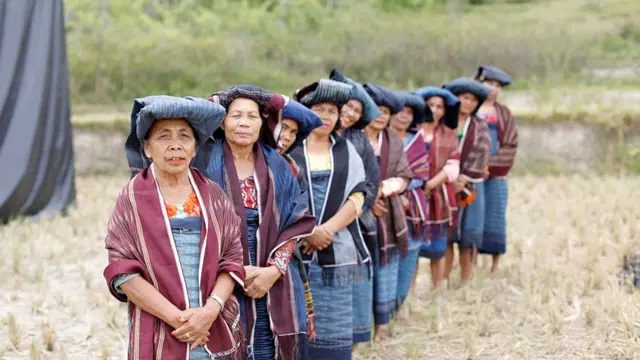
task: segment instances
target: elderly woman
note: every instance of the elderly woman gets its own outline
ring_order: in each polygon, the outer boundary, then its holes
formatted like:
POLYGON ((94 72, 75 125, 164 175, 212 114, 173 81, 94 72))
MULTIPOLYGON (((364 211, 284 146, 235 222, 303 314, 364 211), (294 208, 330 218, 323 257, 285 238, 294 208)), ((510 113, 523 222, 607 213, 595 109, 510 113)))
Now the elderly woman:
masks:
POLYGON ((429 195, 428 199, 429 207, 427 224, 429 229, 429 240, 421 245, 420 255, 429 258, 433 288, 438 290, 441 286, 444 275, 444 257, 447 245, 449 231, 457 225, 457 202, 452 184, 457 178, 459 174, 459 162, 458 140, 454 131, 457 127, 458 121, 459 101, 455 95, 443 88, 431 87, 418 88, 415 93, 422 98, 426 105, 431 111, 434 118, 421 124, 421 131, 427 148, 429 167, 429 179, 426 184, 426 190, 429 195))
POLYGON ((393 92, 385 88, 372 84, 364 84, 365 89, 378 106, 381 115, 370 123, 364 130, 380 165, 380 180, 378 196, 373 209, 378 225, 378 261, 375 267, 374 278, 374 313, 377 339, 383 336, 383 326, 388 324, 396 307, 397 286, 400 256, 407 256, 409 243, 406 217, 400 196, 406 189, 413 175, 405 154, 402 140, 392 131, 387 127, 391 117, 402 109, 402 103, 393 92))
MULTIPOLYGON (((332 80, 338 81, 352 86, 349 100, 341 108, 337 133, 347 140, 351 142, 362 160, 364 165, 366 180, 365 202, 362 214, 359 218, 359 224, 369 252, 373 257, 377 252, 377 223, 372 211, 378 193, 379 165, 372 147, 363 130, 373 119, 377 118, 380 114, 377 104, 373 101, 361 84, 345 76, 336 69, 332 69, 330 76, 332 80)), ((354 332, 353 337, 354 344, 370 342, 373 324, 373 267, 373 262, 361 265, 365 267, 362 271, 368 271, 369 275, 361 277, 362 281, 354 283, 354 332)))
POLYGON ((196 153, 197 145, 203 143, 212 133, 224 116, 224 109, 203 99, 185 99, 166 96, 154 96, 135 100, 132 114, 131 131, 126 148, 131 168, 143 168, 119 194, 105 240, 109 261, 104 273, 110 291, 118 300, 129 303, 130 334, 129 341, 129 359, 242 359, 243 334, 239 322, 240 315, 237 301, 232 294, 236 282, 242 285, 245 273, 242 263, 242 247, 240 237, 240 221, 222 190, 190 165, 196 153))
POLYGON ((460 166, 460 175, 453 185, 459 201, 460 210, 458 230, 452 237, 446 253, 445 275, 448 279, 453 263, 453 243, 458 243, 461 272, 461 284, 467 283, 473 275, 475 254, 482 241, 485 209, 484 181, 488 174, 487 168, 490 146, 490 140, 489 131, 486 123, 475 115, 489 94, 489 89, 477 81, 466 78, 459 78, 448 83, 445 88, 457 96, 460 101, 459 119, 456 131, 459 141, 459 147, 461 155, 460 166))
POLYGON ((491 138, 491 150, 488 162, 489 170, 489 178, 485 182, 485 219, 483 240, 478 252, 482 254, 492 255, 491 273, 497 272, 500 256, 506 252, 506 213, 508 193, 507 177, 515 159, 518 143, 515 119, 508 108, 497 101, 502 89, 510 84, 512 80, 511 76, 502 70, 492 66, 484 65, 479 68, 476 79, 491 89, 491 93, 478 112, 479 116, 484 118, 488 125, 491 138))
POLYGON ((292 150, 291 155, 300 167, 308 185, 310 207, 316 217, 317 226, 312 236, 305 238, 303 251, 308 265, 310 282, 316 311, 316 339, 308 346, 311 359, 350 359, 353 345, 353 316, 362 311, 354 308, 353 284, 361 281, 360 277, 369 275, 361 271, 371 259, 356 219, 361 212, 364 201, 365 181, 364 167, 352 144, 335 134, 341 106, 348 101, 352 86, 327 79, 323 79, 296 91, 295 98, 309 108, 322 119, 323 125, 315 129, 302 145, 292 150))
POLYGON ((238 295, 247 339, 247 359, 296 359, 304 356, 307 327, 304 289, 302 279, 297 267, 290 262, 297 240, 312 233, 315 221, 307 212, 307 197, 301 190, 287 163, 275 150, 276 142, 272 134, 278 125, 281 110, 285 101, 284 97, 254 86, 241 85, 229 88, 214 94, 210 100, 221 104, 228 111, 221 127, 224 133, 215 135, 215 139, 209 143, 212 149, 206 173, 215 182, 219 184, 232 200, 236 214, 242 218, 241 228, 246 276, 244 293, 238 295))
POLYGON ((425 185, 429 179, 429 172, 428 153, 420 126, 427 120, 431 121, 431 112, 419 96, 407 93, 395 93, 403 104, 402 109, 390 119, 390 127, 403 142, 405 152, 413 177, 403 197, 408 222, 409 236, 409 244, 407 256, 400 257, 397 290, 397 303, 398 309, 408 295, 416 269, 421 244, 430 240, 427 233, 428 209, 428 202, 425 185))

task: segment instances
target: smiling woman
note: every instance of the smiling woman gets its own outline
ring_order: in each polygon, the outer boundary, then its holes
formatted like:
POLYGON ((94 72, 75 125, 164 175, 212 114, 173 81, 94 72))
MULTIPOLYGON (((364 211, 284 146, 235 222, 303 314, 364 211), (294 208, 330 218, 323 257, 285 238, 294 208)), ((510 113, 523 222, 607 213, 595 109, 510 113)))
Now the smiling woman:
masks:
POLYGON ((109 256, 109 263, 104 272, 110 291, 118 300, 129 302, 130 338, 128 351, 130 359, 207 359, 211 358, 240 359, 243 355, 243 332, 238 324, 240 316, 238 302, 232 294, 235 281, 242 285, 245 274, 242 264, 242 247, 240 239, 240 221, 221 189, 189 166, 196 153, 197 144, 208 138, 221 121, 225 112, 222 108, 203 99, 187 99, 164 96, 136 99, 132 116, 131 133, 126 145, 130 166, 134 169, 141 164, 147 164, 121 192, 110 220, 105 241, 109 256))

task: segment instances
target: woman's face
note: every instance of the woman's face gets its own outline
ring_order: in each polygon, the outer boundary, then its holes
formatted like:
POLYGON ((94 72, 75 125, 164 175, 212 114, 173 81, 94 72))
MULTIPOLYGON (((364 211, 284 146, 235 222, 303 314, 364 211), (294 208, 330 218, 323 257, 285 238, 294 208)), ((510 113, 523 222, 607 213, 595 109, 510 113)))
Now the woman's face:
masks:
POLYGON ((430 109, 433 115, 433 123, 439 123, 445 114, 446 109, 444 99, 439 96, 433 96, 427 99, 426 104, 430 109))
POLYGON ((147 138, 144 142, 144 151, 146 156, 153 161, 156 170, 172 175, 180 174, 187 171, 190 163, 196 153, 196 140, 193 130, 187 121, 181 118, 172 118, 156 120, 150 129, 147 138))
POLYGON ((391 116, 391 112, 389 108, 386 106, 379 106, 380 115, 369 124, 368 126, 378 131, 383 131, 387 126, 389 122, 391 116))
POLYGON ((286 152, 292 145, 296 140, 299 129, 298 122, 291 119, 283 118, 281 122, 281 128, 278 141, 278 152, 281 154, 286 152))
POLYGON ((223 126, 225 137, 228 142, 234 145, 242 147, 253 146, 258 140, 262 123, 258 104, 254 100, 243 98, 237 98, 228 107, 226 115, 224 119, 223 126))
POLYGON ((355 99, 351 99, 342 107, 340 115, 341 127, 345 129, 349 128, 358 122, 362 118, 363 110, 363 106, 360 101, 355 99))
POLYGON ((410 107, 404 106, 401 111, 394 115, 391 119, 391 125, 396 131, 404 132, 408 130, 410 126, 413 121, 413 115, 414 117, 413 109, 410 107))
POLYGON ((313 130, 313 133, 318 136, 329 136, 335 127, 339 117, 339 111, 338 106, 332 103, 319 103, 314 105, 309 109, 319 116, 322 121, 322 126, 319 127, 313 130))
POLYGON ((478 100, 474 94, 468 93, 463 93, 458 96, 460 103, 460 115, 468 116, 473 113, 476 109, 478 105, 478 100))
POLYGON ((486 80, 481 83, 486 86, 491 90, 491 92, 488 98, 493 101, 496 101, 501 92, 502 88, 501 84, 497 81, 493 80, 486 80))

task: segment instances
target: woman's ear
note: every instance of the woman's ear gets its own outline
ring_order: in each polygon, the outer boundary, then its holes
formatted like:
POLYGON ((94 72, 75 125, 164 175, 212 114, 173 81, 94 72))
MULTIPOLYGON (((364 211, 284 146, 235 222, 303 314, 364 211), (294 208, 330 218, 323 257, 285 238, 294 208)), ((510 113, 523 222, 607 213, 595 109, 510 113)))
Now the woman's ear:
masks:
POLYGON ((148 159, 152 160, 149 148, 148 141, 143 141, 143 148, 145 155, 148 159))

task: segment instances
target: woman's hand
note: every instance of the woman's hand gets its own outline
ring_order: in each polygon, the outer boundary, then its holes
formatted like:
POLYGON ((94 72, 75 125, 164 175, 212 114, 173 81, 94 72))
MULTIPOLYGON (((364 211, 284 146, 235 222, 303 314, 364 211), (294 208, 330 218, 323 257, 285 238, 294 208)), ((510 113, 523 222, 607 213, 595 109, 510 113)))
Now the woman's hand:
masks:
POLYGON ((304 254, 310 254, 315 251, 319 251, 324 249, 328 247, 332 242, 333 236, 334 235, 331 231, 327 230, 325 226, 320 225, 315 227, 313 234, 306 238, 305 239, 306 245, 303 245, 303 250, 304 254))
POLYGON ((453 187, 453 189, 456 194, 461 192, 464 190, 466 183, 466 181, 459 179, 452 183, 453 187))
POLYGON ((372 209, 372 211, 377 218, 379 218, 387 214, 388 210, 384 203, 383 199, 379 197, 375 202, 374 206, 372 209))
POLYGON ((281 273, 276 266, 263 267, 245 266, 246 277, 245 278, 245 293, 250 297, 256 299, 264 297, 276 281, 281 277, 281 273))
POLYGON ((182 325, 171 333, 175 337, 182 342, 195 344, 209 338, 210 335, 209 330, 221 311, 220 307, 217 303, 213 304, 207 303, 205 306, 192 309, 188 309, 180 313, 177 320, 183 323, 182 325))
POLYGON ((401 195, 400 198, 403 208, 406 211, 408 211, 410 206, 409 198, 407 196, 403 195, 401 195))

